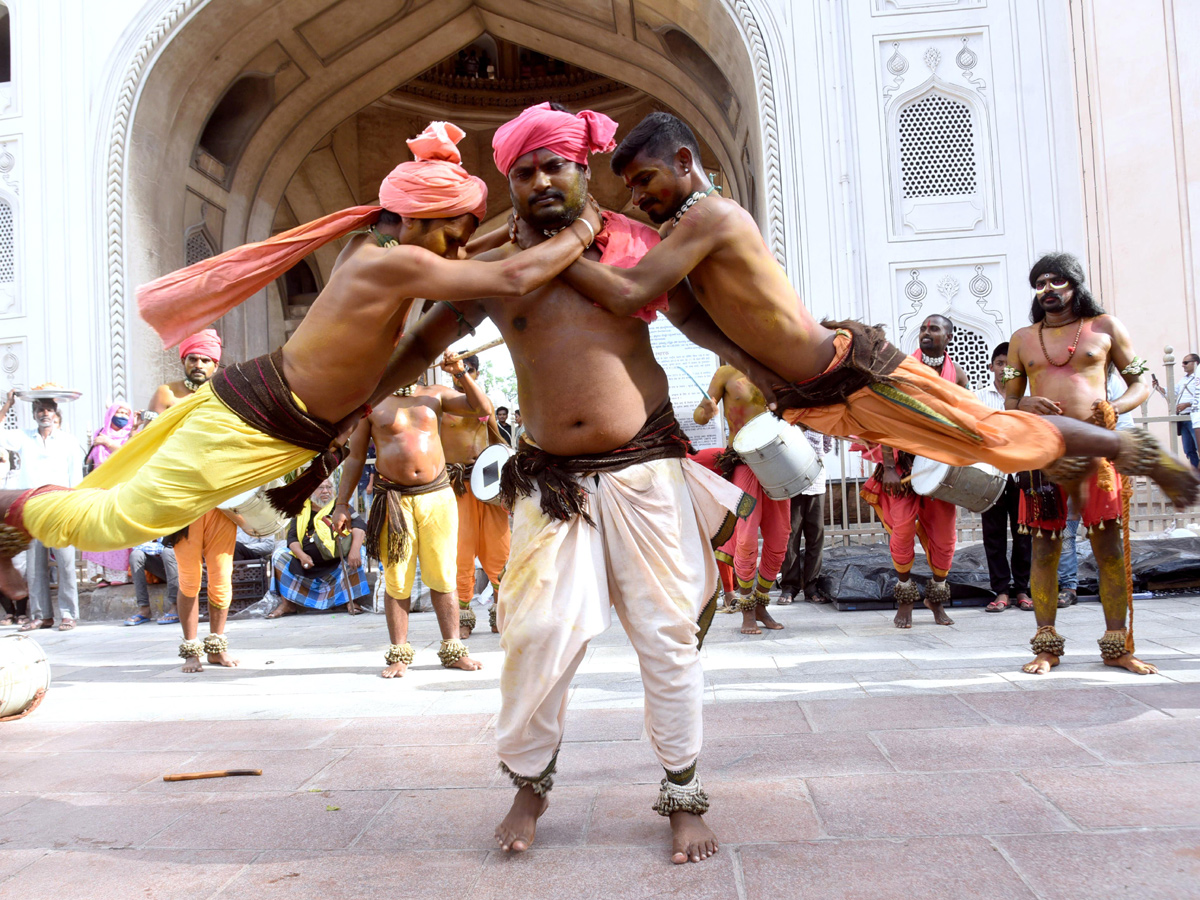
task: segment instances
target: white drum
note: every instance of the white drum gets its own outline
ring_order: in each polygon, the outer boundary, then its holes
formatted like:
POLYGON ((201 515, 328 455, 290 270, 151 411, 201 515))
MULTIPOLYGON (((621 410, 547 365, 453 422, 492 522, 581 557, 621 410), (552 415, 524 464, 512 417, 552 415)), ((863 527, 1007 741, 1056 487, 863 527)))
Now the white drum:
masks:
POLYGON ((15 634, 0 638, 0 720, 28 714, 38 703, 51 684, 51 670, 44 651, 36 641, 25 635, 15 634))
POLYGON ((230 498, 217 508, 249 535, 256 537, 267 537, 276 535, 287 523, 287 518, 278 512, 266 497, 266 491, 285 484, 282 479, 277 479, 265 485, 230 498))
POLYGON ((751 468, 768 497, 781 501, 797 495, 813 484, 822 472, 821 463, 800 428, 783 422, 768 411, 748 421, 733 439, 733 448, 751 468))
POLYGON ((980 513, 987 511, 1002 497, 1006 484, 1006 476, 988 464, 980 463, 965 467, 956 467, 920 456, 914 458, 910 478, 910 487, 918 494, 947 502, 980 513))
POLYGON ((500 494, 500 480, 503 467, 515 453, 509 446, 502 444, 492 444, 482 451, 474 464, 470 479, 470 488, 475 497, 482 502, 494 505, 501 505, 500 494))

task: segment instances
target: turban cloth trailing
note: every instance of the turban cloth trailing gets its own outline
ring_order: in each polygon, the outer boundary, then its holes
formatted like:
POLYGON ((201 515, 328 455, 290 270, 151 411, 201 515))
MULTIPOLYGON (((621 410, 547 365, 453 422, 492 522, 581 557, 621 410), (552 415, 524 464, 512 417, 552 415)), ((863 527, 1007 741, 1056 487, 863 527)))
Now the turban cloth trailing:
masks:
POLYGON ((493 138, 494 161, 499 171, 506 176, 515 161, 526 153, 543 148, 581 165, 586 163, 591 152, 609 152, 615 148, 614 137, 618 124, 608 116, 586 109, 577 115, 552 109, 547 102, 525 109, 518 117, 498 128, 493 138))
POLYGON ((190 354, 195 354, 208 357, 219 363, 222 352, 222 342, 220 337, 214 329, 204 329, 182 340, 179 345, 179 352, 181 360, 190 354))
POLYGON ((347 208, 257 242, 246 244, 156 279, 136 290, 140 316, 158 333, 165 347, 171 347, 196 330, 206 327, 277 278, 321 246, 377 221, 382 208, 410 218, 453 218, 469 212, 481 220, 485 216, 487 193, 485 183, 464 170, 456 145, 466 133, 451 123, 433 122, 421 135, 407 142, 416 159, 400 164, 386 177, 380 188, 380 205, 366 205, 347 208))

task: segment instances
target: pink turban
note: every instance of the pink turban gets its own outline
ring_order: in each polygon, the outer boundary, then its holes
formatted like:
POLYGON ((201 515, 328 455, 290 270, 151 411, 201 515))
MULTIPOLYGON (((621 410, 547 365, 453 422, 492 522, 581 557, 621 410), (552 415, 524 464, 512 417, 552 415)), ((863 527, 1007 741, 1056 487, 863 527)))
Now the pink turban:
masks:
POLYGON ((480 222, 486 217, 487 187, 482 179, 468 174, 461 164, 461 157, 456 145, 466 134, 451 122, 432 122, 423 133, 406 142, 416 159, 399 165, 383 180, 378 197, 383 208, 405 217, 422 219, 452 218, 471 212, 480 222))
MULTIPOLYGON (((194 332, 209 325, 280 276, 318 248, 378 220, 381 206, 367 205, 343 209, 258 242, 247 244, 161 277, 136 289, 140 316, 158 333, 165 347, 173 346, 194 332)), ((381 184, 380 196, 382 207, 409 218, 450 218, 470 212, 482 221, 486 210, 486 185, 463 170, 456 145, 465 133, 451 123, 434 123, 422 134, 408 142, 417 160, 399 165, 381 184)))
POLYGON ((586 164, 590 152, 609 152, 615 148, 614 136, 618 126, 614 120, 605 115, 586 109, 577 115, 553 110, 547 102, 526 109, 517 117, 497 129, 493 138, 494 160, 499 171, 506 176, 516 160, 527 153, 542 148, 580 164, 586 164))
POLYGON ((205 329, 184 339, 179 345, 180 360, 193 353, 211 358, 216 362, 220 361, 222 349, 222 342, 220 337, 214 329, 205 329))

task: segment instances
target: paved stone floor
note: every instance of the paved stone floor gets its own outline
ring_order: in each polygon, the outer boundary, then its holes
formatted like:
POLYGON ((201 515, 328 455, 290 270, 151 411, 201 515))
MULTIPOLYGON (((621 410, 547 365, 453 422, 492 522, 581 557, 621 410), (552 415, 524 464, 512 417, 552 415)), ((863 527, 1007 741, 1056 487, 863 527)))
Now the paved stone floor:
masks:
POLYGON ((34 715, 0 728, 0 900, 172 898, 613 898, 980 898, 1194 898, 1200 895, 1200 597, 1143 601, 1136 619, 1140 655, 1161 665, 1164 674, 1141 678, 1100 666, 1095 641, 1103 629, 1098 605, 1082 604, 1059 615, 1068 650, 1064 665, 1045 678, 1020 674, 1033 626, 1031 613, 954 609, 955 626, 938 628, 920 608, 912 632, 897 632, 883 612, 842 613, 802 604, 776 610, 786 630, 754 638, 738 635, 733 616, 719 616, 704 648, 707 688, 702 772, 715 804, 709 819, 723 842, 718 855, 702 865, 670 866, 667 825, 650 810, 660 775, 643 729, 636 660, 618 625, 595 641, 574 684, 558 782, 532 852, 511 859, 493 849, 492 831, 511 793, 497 771, 492 738, 500 658, 496 635, 478 633, 471 642, 481 673, 448 672, 438 667, 433 614, 412 617, 417 659, 407 678, 389 683, 376 677, 386 639, 381 616, 306 615, 275 622, 235 622, 228 631, 242 667, 186 676, 177 671, 177 628, 86 623, 71 633, 38 632, 54 668, 54 687, 34 715), (240 767, 262 768, 263 776, 164 784, 164 773, 240 767))

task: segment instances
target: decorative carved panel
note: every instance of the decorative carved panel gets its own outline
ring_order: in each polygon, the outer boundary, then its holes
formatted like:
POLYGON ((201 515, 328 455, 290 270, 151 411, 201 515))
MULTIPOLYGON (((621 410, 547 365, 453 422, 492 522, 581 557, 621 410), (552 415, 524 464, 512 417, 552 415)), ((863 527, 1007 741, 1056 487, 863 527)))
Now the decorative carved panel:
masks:
POLYGON ((985 8, 988 0, 873 0, 872 11, 872 16, 883 16, 903 14, 952 11, 985 8))
MULTIPOLYGON (((34 383, 29 379, 26 339, 22 337, 0 339, 0 388, 6 396, 9 390, 15 388, 29 388, 34 383)), ((28 416, 29 403, 15 403, 0 426, 0 428, 20 428, 29 427, 28 416)))
POLYGON ((897 313, 895 343, 909 353, 916 349, 919 326, 930 315, 945 315, 955 323, 956 335, 950 346, 951 355, 969 374, 973 388, 977 389, 986 383, 991 350, 997 344, 1008 339, 1013 324, 1009 321, 1004 256, 953 260, 941 260, 892 265, 892 283, 897 313))
POLYGON ((986 28, 947 34, 897 35, 878 39, 882 126, 888 150, 888 182, 892 238, 904 239, 994 233, 1000 228, 996 185, 994 118, 987 86, 991 78, 986 28))
POLYGON ((0 140, 0 318, 9 318, 23 315, 25 311, 21 289, 23 265, 23 219, 20 198, 22 171, 18 138, 0 140))

